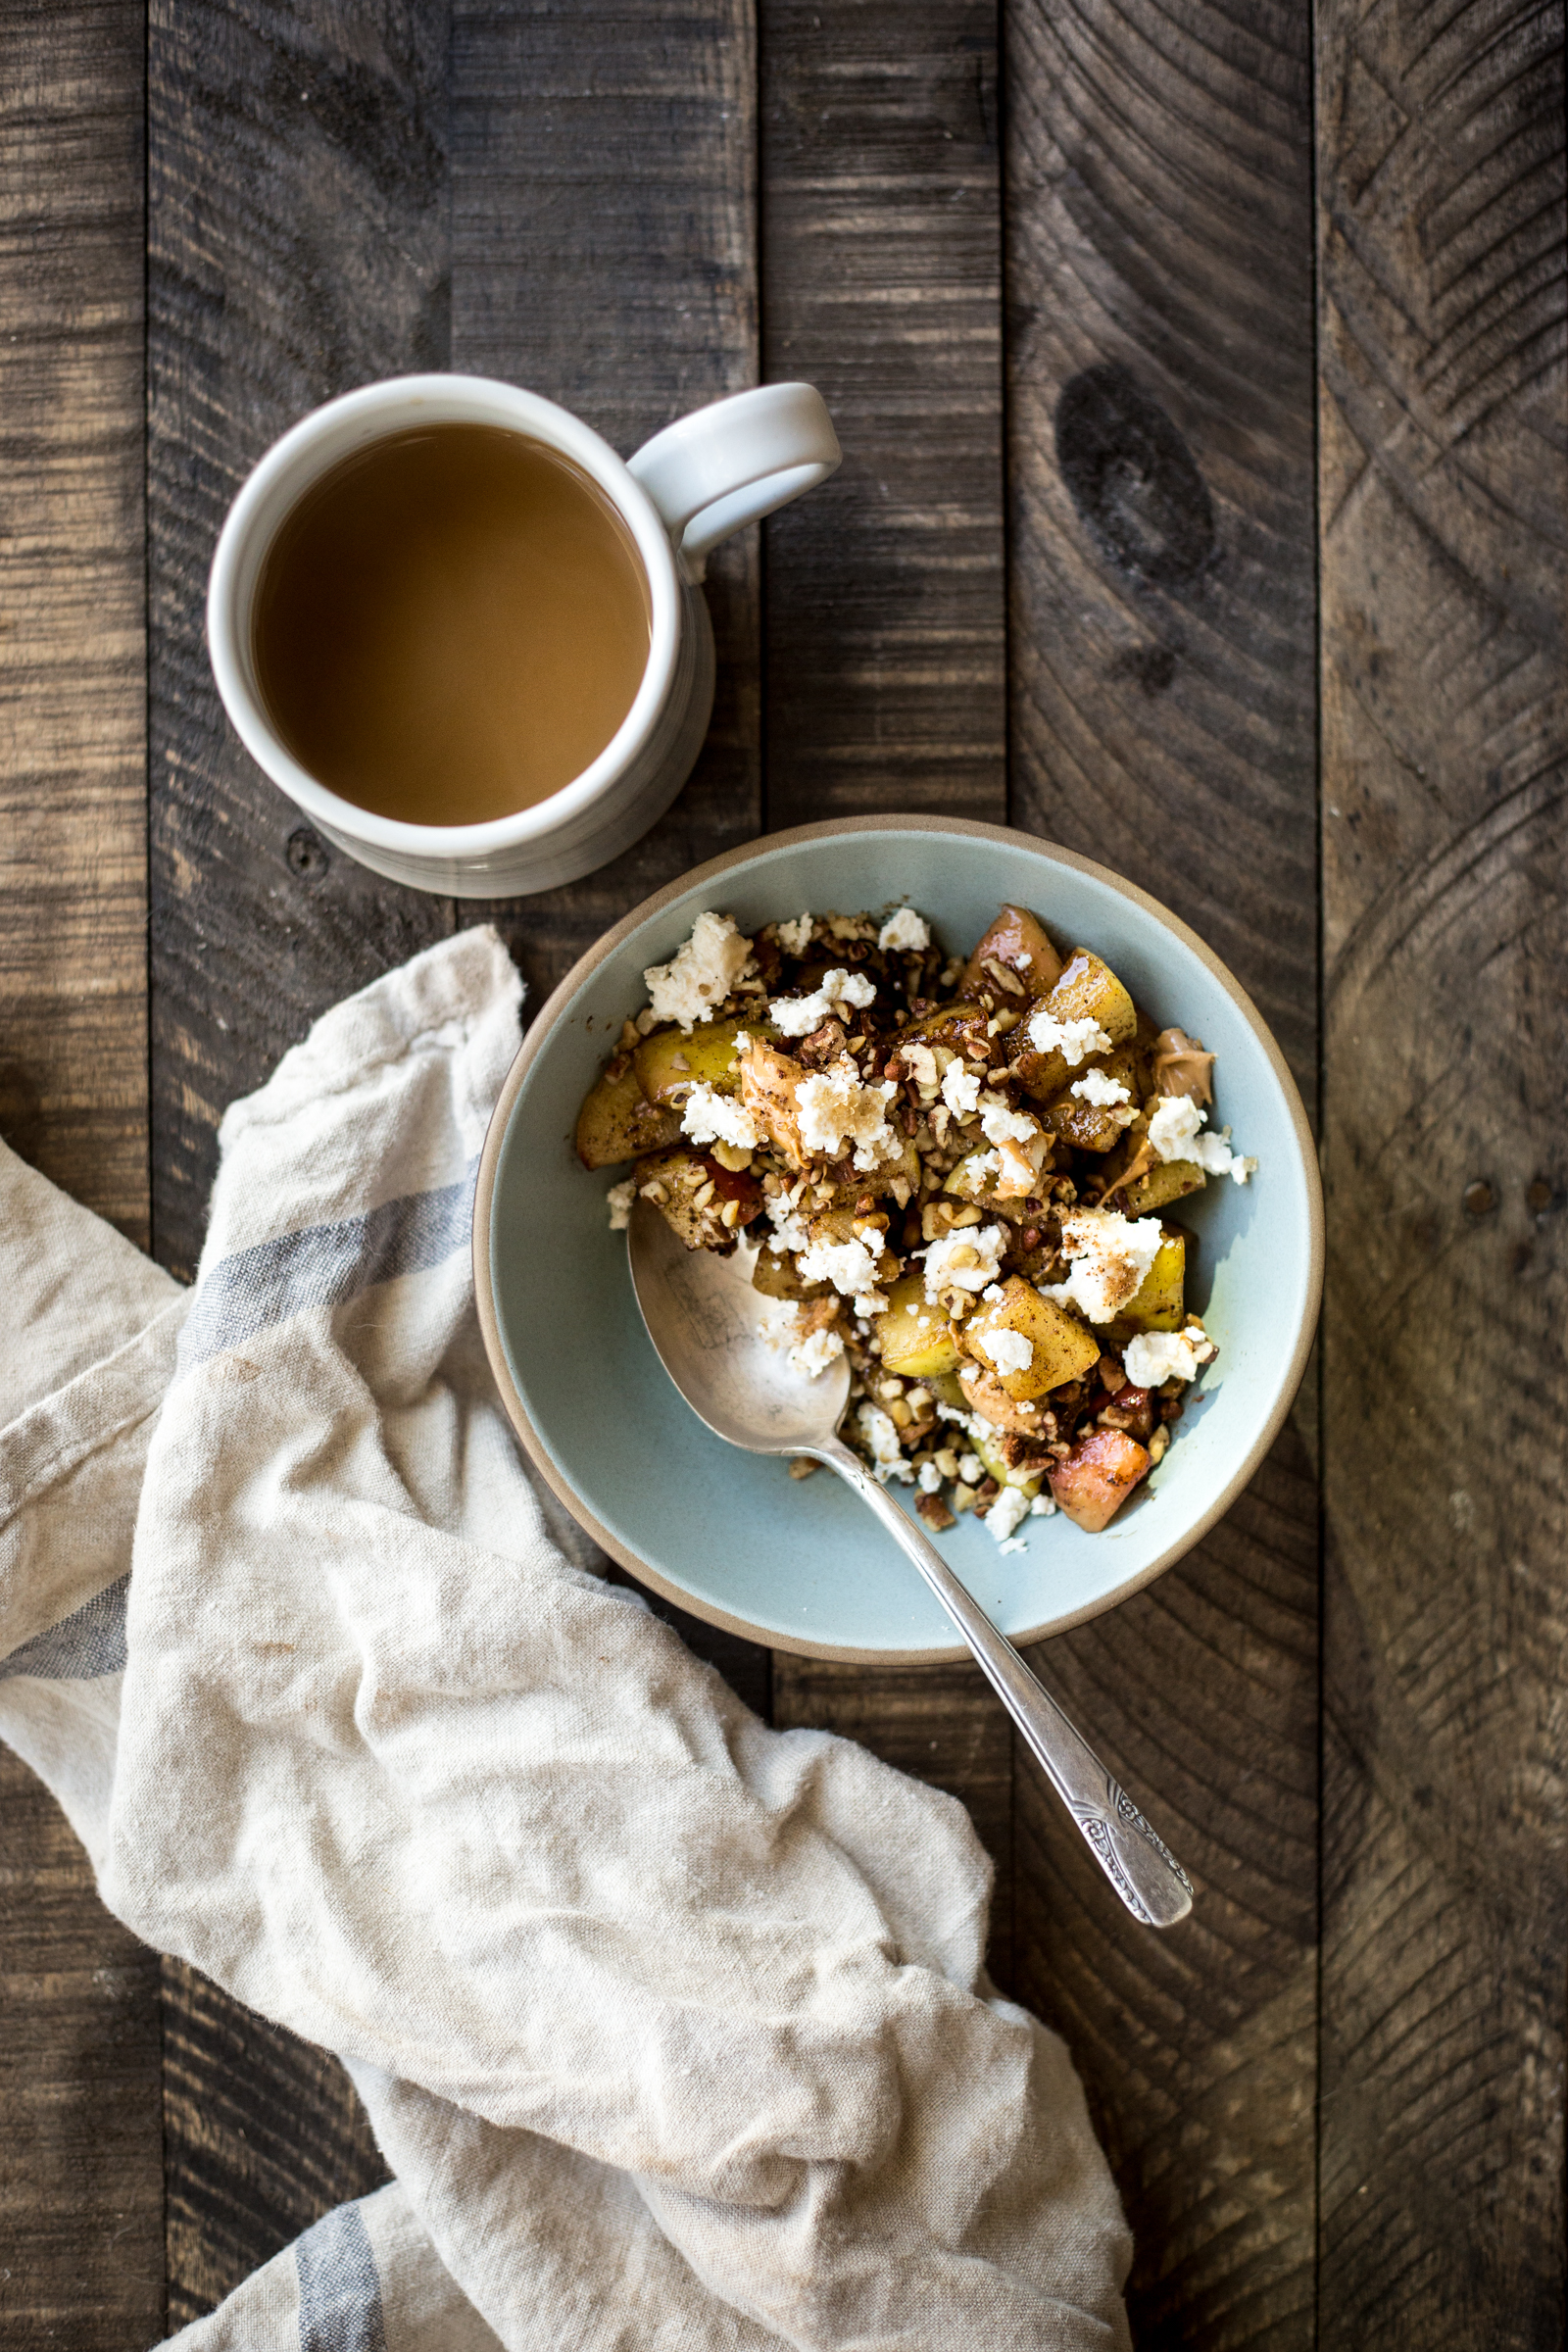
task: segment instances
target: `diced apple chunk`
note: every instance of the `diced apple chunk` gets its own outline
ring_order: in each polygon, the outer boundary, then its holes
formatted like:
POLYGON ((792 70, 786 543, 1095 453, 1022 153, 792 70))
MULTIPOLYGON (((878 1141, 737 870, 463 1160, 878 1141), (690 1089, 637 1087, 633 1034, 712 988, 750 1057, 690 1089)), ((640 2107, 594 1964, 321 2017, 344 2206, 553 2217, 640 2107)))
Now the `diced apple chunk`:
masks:
MULTIPOLYGON (((702 1084, 724 1096, 737 1094, 740 1084, 735 1040, 748 1025, 732 1022, 699 1024, 685 1036, 677 1030, 660 1031, 644 1040, 635 1050, 634 1064, 645 1096, 651 1103, 679 1103, 695 1085, 702 1084)), ((748 1027, 751 1035, 770 1038, 778 1033, 762 1020, 753 1020, 748 1027)))
POLYGON ((1059 1508, 1088 1534, 1101 1533, 1152 1465, 1148 1450, 1124 1432, 1109 1428, 1095 1428, 1049 1473, 1052 1493, 1059 1508))
POLYGON ((675 1143, 680 1134, 680 1113, 669 1107, 651 1104, 645 1098, 633 1065, 626 1060, 616 1077, 604 1073, 583 1102, 576 1128, 575 1145, 578 1155, 588 1169, 598 1169, 628 1160, 675 1143))
POLYGON ((1122 1309, 1117 1321, 1136 1332, 1174 1331, 1181 1329, 1185 1320, 1185 1278, 1186 1243, 1181 1235, 1167 1232, 1146 1278, 1130 1302, 1122 1309))
POLYGON ((1100 1342, 1053 1300, 1046 1299, 1026 1279, 1015 1275, 1006 1280, 1002 1298, 980 1308, 963 1327, 964 1350, 981 1362, 1016 1400, 1036 1398, 1080 1376, 1099 1358, 1100 1342), (994 1348, 1004 1334, 1020 1336, 1031 1345, 1028 1363, 1016 1364, 1017 1348, 1005 1341, 994 1348))
POLYGON ((996 994, 999 988, 1009 997, 1015 994, 984 969, 988 958, 1014 975, 1021 984, 1017 1004, 1046 998, 1061 973, 1061 960, 1036 916, 1026 908, 1005 903, 971 953, 958 983, 959 995, 972 998, 988 982, 996 994))
POLYGON ((960 1353, 941 1309, 925 1302, 923 1274, 912 1274, 893 1284, 887 1293, 889 1305, 877 1319, 876 1329, 881 1343, 881 1362, 887 1371, 902 1377, 929 1379, 956 1371, 960 1353))

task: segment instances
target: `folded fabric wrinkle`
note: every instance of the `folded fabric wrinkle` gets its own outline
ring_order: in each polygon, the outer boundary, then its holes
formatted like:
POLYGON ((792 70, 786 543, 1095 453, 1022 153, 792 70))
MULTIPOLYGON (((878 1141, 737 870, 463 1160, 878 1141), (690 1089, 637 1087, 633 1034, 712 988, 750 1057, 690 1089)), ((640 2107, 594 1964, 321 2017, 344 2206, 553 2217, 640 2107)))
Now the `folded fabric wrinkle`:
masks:
POLYGON ((0 1267, 15 1309, 0 1374, 0 1733, 56 1791, 119 1918, 256 2009, 343 2056, 396 2179, 327 2217, 175 2340, 194 2349, 643 2352, 1126 2346, 1127 2230, 1064 2045, 983 1977, 989 1869, 962 1807, 829 1734, 765 1727, 634 1597, 570 1564, 550 1539, 486 1369, 474 1314, 467 1240, 476 1153, 517 1040, 520 982, 493 930, 463 931, 325 1014, 264 1088, 226 1113, 202 1267, 188 1293, 0 1146, 0 1267))

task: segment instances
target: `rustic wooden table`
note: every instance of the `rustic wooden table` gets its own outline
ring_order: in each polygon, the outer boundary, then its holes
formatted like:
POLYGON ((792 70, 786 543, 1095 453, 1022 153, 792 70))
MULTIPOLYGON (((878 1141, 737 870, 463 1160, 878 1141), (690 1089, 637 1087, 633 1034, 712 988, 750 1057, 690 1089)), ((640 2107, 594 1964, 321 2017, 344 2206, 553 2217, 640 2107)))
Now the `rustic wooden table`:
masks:
MULTIPOLYGON (((835 813, 940 808, 1046 833, 1135 877, 1203 932, 1262 1004, 1321 1123, 1332 1222, 1321 1360, 1270 1463, 1209 1543, 1146 1593, 1037 1657, 1198 1876, 1196 1916, 1166 1939, 1132 1930, 971 1671, 827 1668, 689 1630, 775 1724, 831 1724, 963 1796, 997 1861, 996 1974, 1069 2038, 1138 2232, 1131 2306, 1139 2344, 1547 2347, 1563 2336, 1564 1814, 1563 1139, 1564 212, 1561 0, 15 0, 0 18, 0 1131, 183 1277, 196 1265, 218 1117, 332 1001, 464 921, 497 919, 539 999, 579 951, 649 889, 759 830, 835 813), (498 374, 568 403, 625 451, 677 411, 765 377, 811 378, 839 420, 843 473, 713 564, 721 689, 709 750, 674 810, 634 853, 574 888, 487 909, 400 892, 330 851, 245 760, 221 718, 202 647, 204 575, 226 502, 270 440, 320 399, 377 375, 443 367, 498 374)), ((7 2346, 136 2352, 381 2171, 341 2070, 116 1927, 56 1809, 5 1757, 0 1948, 0 2330, 7 2346)))

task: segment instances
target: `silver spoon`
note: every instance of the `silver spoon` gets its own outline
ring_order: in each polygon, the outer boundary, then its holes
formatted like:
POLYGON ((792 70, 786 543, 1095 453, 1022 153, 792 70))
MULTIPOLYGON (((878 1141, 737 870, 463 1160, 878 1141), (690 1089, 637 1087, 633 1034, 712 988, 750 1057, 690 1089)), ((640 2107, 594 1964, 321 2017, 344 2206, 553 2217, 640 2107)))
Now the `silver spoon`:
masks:
POLYGON ((728 1258, 705 1250, 688 1251, 653 1204, 635 1200, 627 1237, 633 1287, 653 1345, 684 1399, 715 1434, 743 1449, 770 1455, 806 1455, 834 1469, 874 1511, 934 1592, 1067 1808, 1129 1912, 1146 1924, 1165 1929, 1183 1918, 1192 1907, 1192 1883, 1149 1823, 924 1535, 836 1433, 849 1392, 850 1366, 842 1358, 814 1378, 789 1364, 789 1310, 751 1287, 755 1251, 744 1246, 728 1258))

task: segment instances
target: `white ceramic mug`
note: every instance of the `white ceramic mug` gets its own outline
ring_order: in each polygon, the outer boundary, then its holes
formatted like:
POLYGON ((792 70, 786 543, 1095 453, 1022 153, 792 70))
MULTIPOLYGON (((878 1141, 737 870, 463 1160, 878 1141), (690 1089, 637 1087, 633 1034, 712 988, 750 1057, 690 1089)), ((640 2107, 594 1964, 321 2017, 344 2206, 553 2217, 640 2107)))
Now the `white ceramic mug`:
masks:
POLYGON ((714 679, 713 638, 701 587, 708 551, 730 534, 828 477, 842 455, 826 408, 812 386, 776 384, 739 394, 685 416, 650 440, 627 464, 578 418, 543 398, 496 380, 432 373, 379 383, 343 396, 310 415, 277 442, 252 472, 229 510, 213 562, 207 611, 209 652, 222 702, 249 754, 325 836, 369 868, 393 880, 441 894, 484 899, 542 891, 597 868, 640 837, 671 802, 696 761, 710 716, 714 679), (347 456, 385 436, 436 420, 475 422, 515 430, 569 457, 592 477, 619 511, 637 545, 650 592, 651 639, 647 666, 630 710, 607 748, 580 775, 546 799, 501 819, 456 826, 415 824, 374 814, 331 792, 298 763, 272 724, 259 691, 251 633, 254 595, 271 540, 308 486, 347 456))

